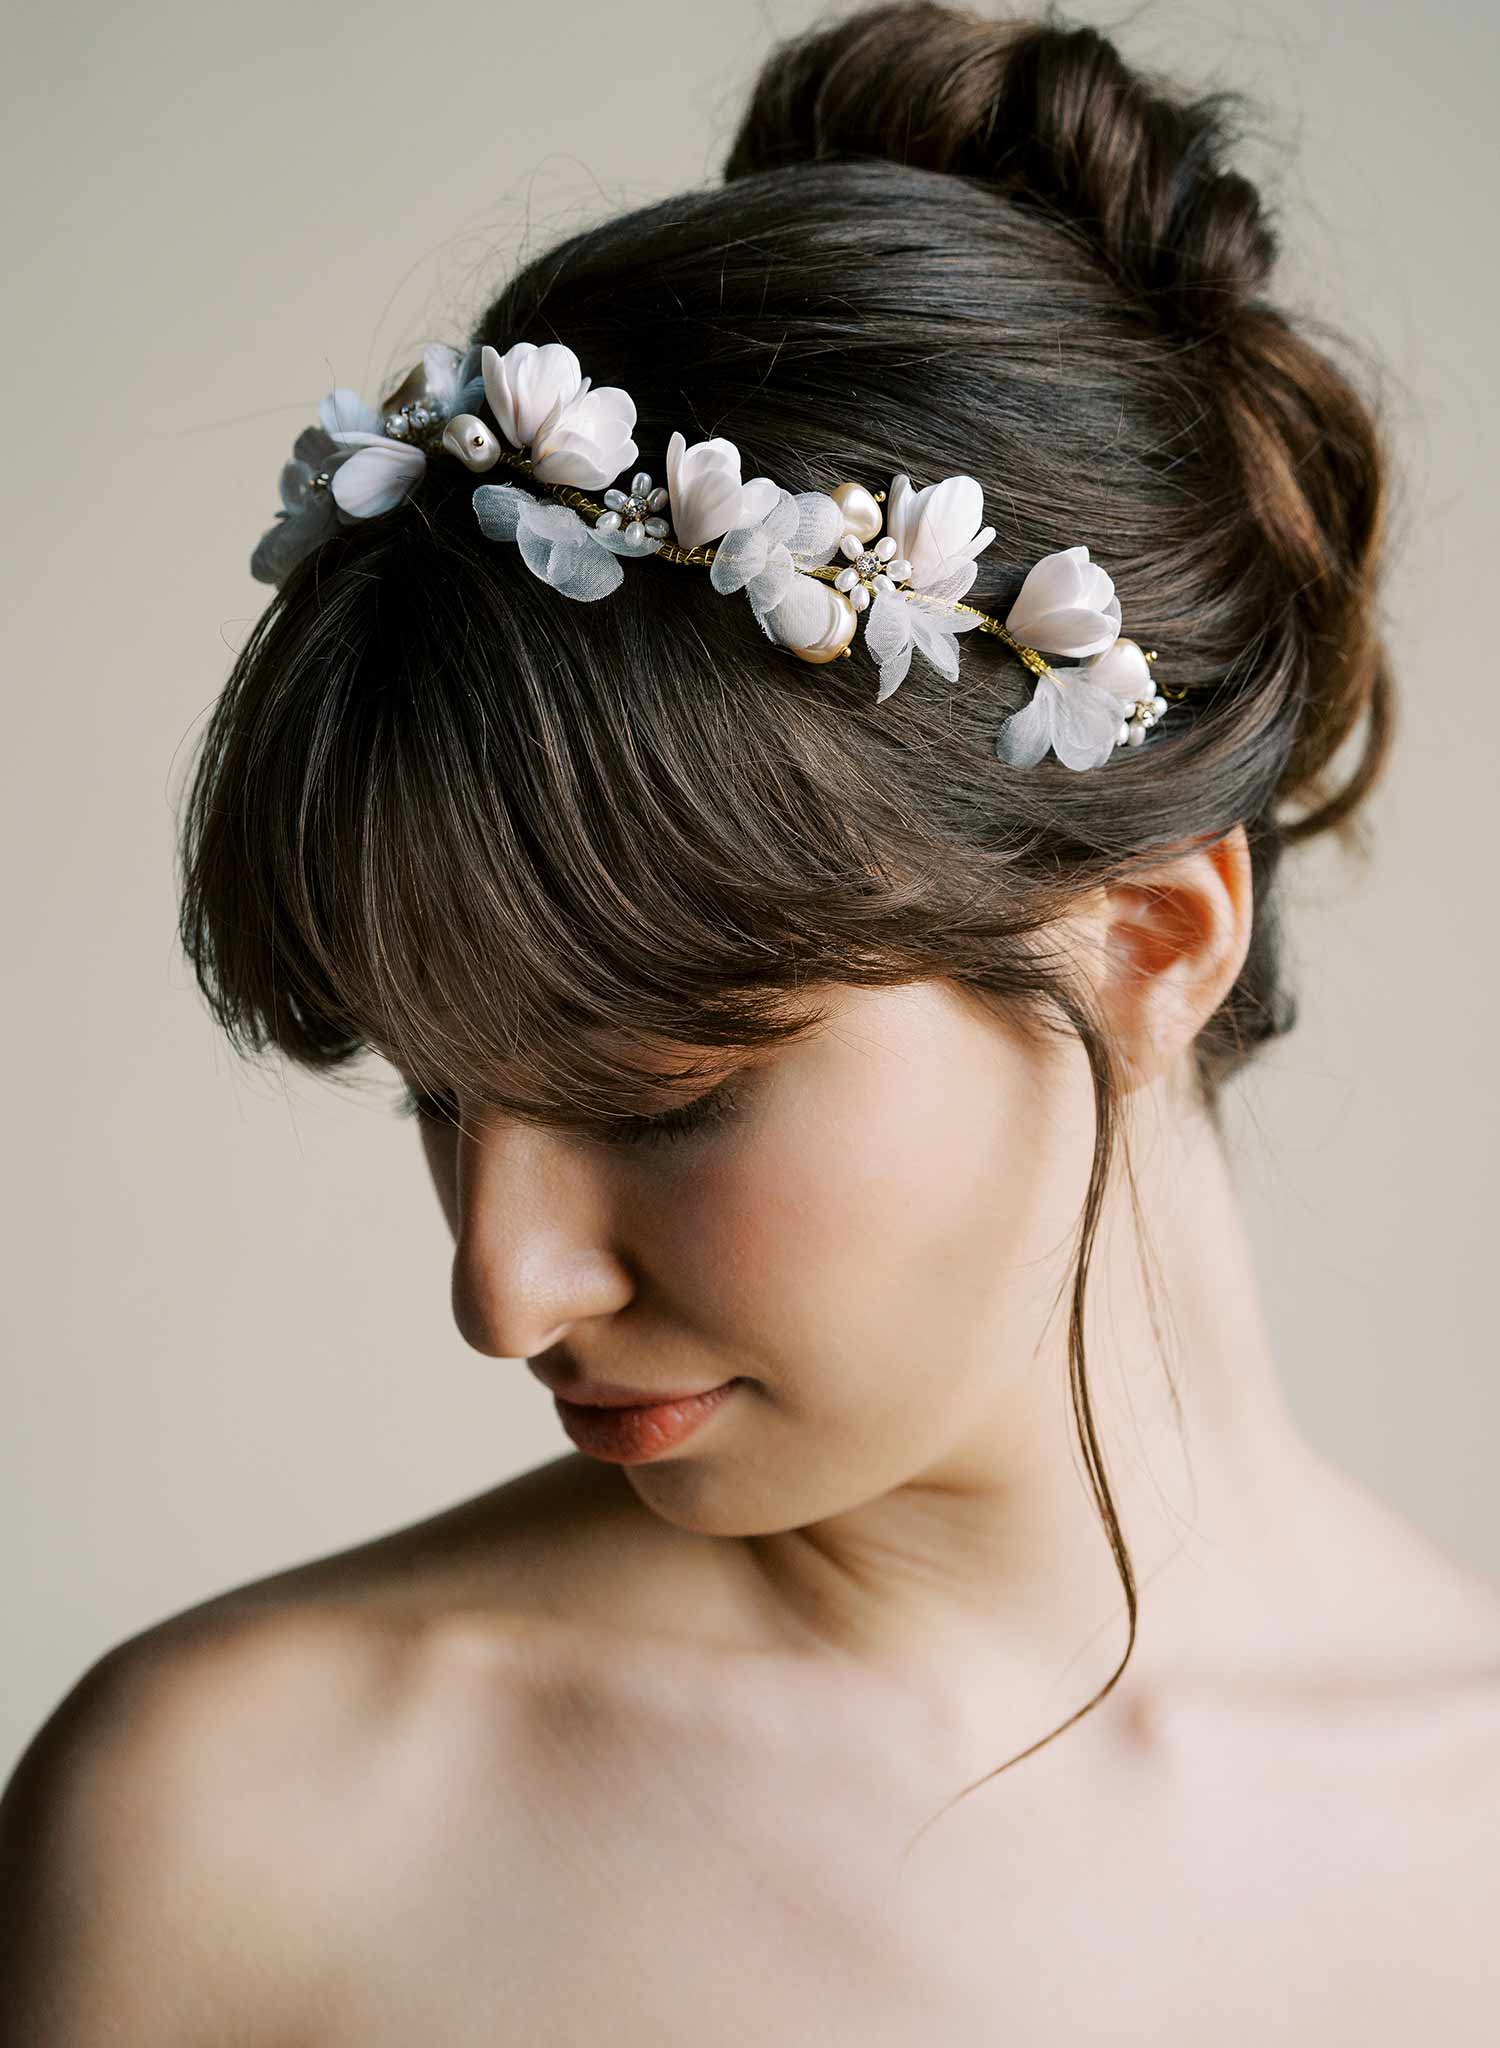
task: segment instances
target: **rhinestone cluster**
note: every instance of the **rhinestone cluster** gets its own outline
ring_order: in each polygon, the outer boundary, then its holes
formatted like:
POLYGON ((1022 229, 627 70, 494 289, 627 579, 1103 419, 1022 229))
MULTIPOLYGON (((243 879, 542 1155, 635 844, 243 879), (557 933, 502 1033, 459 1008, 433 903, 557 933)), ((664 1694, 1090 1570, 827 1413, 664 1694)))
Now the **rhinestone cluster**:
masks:
POLYGON ((834 587, 845 594, 856 613, 866 610, 878 592, 895 588, 911 576, 911 563, 904 558, 896 559, 897 540, 888 534, 868 545, 853 534, 844 536, 839 545, 850 566, 840 570, 834 579, 834 587))
POLYGON ((664 487, 654 487, 651 475, 643 470, 633 474, 628 494, 616 488, 606 489, 603 494, 605 509, 594 522, 596 529, 606 531, 622 531, 626 540, 636 543, 646 537, 665 539, 671 531, 669 521, 660 515, 669 505, 669 491, 664 487))

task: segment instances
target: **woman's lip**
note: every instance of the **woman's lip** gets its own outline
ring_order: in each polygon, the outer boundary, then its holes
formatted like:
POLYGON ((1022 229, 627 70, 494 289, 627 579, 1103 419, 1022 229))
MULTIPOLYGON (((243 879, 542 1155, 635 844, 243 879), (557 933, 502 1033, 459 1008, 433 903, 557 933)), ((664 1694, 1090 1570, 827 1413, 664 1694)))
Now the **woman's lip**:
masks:
POLYGON ((586 1454, 619 1464, 633 1464, 653 1458, 678 1444, 710 1417, 727 1399, 739 1381, 732 1380, 703 1393, 645 1405, 607 1406, 572 1403, 560 1395, 554 1396, 557 1411, 571 1440, 586 1454))
POLYGON ((671 1393, 608 1387, 565 1392, 554 1389, 556 1398, 576 1407, 603 1409, 662 1406, 698 1398, 700 1393, 716 1391, 718 1389, 695 1390, 671 1393))

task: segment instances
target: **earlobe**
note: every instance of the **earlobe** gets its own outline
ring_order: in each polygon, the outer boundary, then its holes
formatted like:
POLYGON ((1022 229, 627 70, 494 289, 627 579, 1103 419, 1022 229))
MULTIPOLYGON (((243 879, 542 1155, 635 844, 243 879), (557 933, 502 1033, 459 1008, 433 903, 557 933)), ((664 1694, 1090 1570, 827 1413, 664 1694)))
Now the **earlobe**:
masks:
POLYGON ((1150 1082, 1177 1061, 1234 985, 1249 946, 1253 912, 1252 868, 1244 826, 1238 822, 1228 834, 1138 878, 1109 885, 1103 893, 1099 991, 1133 1088, 1150 1082))

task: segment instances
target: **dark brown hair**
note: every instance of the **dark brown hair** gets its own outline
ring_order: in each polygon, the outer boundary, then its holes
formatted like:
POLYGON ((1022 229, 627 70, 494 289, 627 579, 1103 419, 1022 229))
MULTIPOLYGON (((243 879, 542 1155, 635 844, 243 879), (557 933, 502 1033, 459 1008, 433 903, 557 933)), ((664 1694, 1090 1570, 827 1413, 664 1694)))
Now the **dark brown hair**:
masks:
POLYGON ((340 531, 294 571, 254 627, 206 727, 183 819, 181 936, 209 1004, 234 1043, 332 1073, 374 1047, 432 1089, 456 1086, 485 1111, 568 1123, 610 1118, 661 1087, 658 1047, 758 1050, 817 1023, 819 988, 945 978, 1035 1034, 1075 1033, 1088 1052, 1097 1109, 1096 1155, 1080 1221, 1068 1336, 1072 1392, 1089 1478, 1126 1591, 1130 1638, 1117 1672, 1050 1740, 1115 1685, 1136 1641, 1136 1589, 1095 1432, 1082 1351, 1089 1258, 1120 1133, 1121 1075, 1097 1006, 1046 934, 1079 895, 1244 825, 1253 868, 1254 936, 1237 982, 1194 1044, 1203 1101, 1296 1015, 1281 982, 1274 883, 1284 847, 1332 829, 1346 842, 1391 739, 1391 684, 1374 616, 1386 472, 1374 409, 1324 333, 1315 340, 1265 297, 1278 243, 1257 190, 1224 162, 1239 96, 1194 97, 1129 69, 1105 35, 1058 20, 993 20, 919 0, 819 22, 767 58, 717 183, 582 230, 525 265, 476 321, 471 342, 566 341, 596 385, 622 384, 636 400, 642 463, 662 481, 667 434, 733 438, 745 467, 794 491, 975 474, 996 532, 968 601, 1003 618, 1030 563, 1081 539, 1115 580, 1130 635, 1160 651, 1158 677, 1184 695, 1145 742, 1091 771, 1002 765, 994 737, 1031 692, 1028 671, 992 636, 966 635, 956 684, 920 661, 883 705, 863 653, 814 668, 769 645, 742 597, 721 597, 702 569, 638 562, 602 603, 563 599, 476 528, 469 471, 443 457, 397 510, 340 531))

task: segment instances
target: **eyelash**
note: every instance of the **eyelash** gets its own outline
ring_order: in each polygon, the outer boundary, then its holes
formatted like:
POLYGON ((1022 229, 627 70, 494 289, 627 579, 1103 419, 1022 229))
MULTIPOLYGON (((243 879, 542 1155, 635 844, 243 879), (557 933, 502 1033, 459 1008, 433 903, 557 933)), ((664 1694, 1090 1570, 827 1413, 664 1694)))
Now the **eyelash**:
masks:
MULTIPOLYGON (((722 1086, 677 1109, 654 1117, 630 1116, 616 1120, 598 1132, 603 1143, 622 1146, 649 1145, 677 1141, 724 1122, 735 1106, 735 1097, 722 1086)), ((458 1124, 453 1098, 448 1092, 422 1093, 408 1086, 399 1102, 397 1113, 435 1123, 458 1124)))

